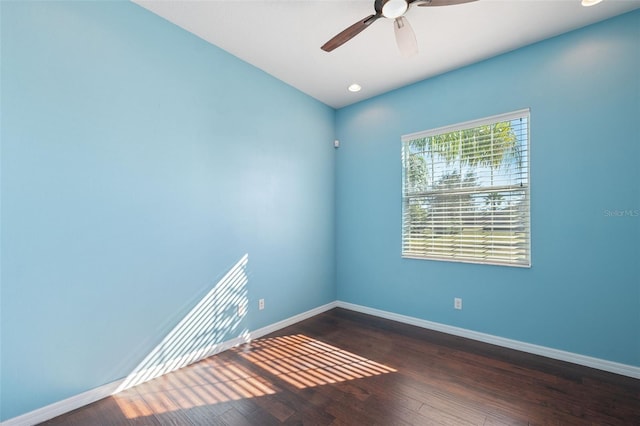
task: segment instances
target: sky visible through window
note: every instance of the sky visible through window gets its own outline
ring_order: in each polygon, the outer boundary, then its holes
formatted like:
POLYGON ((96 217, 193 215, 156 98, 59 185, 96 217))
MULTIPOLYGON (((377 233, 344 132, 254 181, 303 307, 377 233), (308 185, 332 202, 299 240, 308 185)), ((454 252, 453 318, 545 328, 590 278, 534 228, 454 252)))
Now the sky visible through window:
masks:
POLYGON ((423 132, 403 138, 403 256, 490 263, 529 265, 529 241, 528 110, 455 126, 423 132))

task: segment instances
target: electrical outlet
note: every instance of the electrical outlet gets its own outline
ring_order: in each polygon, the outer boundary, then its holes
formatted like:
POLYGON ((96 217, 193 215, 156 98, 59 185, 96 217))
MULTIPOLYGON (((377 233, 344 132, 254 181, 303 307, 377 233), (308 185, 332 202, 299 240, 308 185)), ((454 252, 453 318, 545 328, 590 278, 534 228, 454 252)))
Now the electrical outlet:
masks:
POLYGON ((454 298, 454 309, 458 310, 462 310, 462 299, 460 298, 454 298))
POLYGON ((259 303, 258 304, 259 310, 263 310, 265 306, 265 304, 264 299, 259 299, 259 303))

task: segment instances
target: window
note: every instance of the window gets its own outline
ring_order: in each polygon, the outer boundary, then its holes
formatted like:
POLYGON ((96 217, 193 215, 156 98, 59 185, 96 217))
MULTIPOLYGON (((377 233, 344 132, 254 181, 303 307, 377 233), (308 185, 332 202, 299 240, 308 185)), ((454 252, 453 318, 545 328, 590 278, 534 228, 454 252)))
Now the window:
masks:
POLYGON ((530 267, 529 176, 529 110, 527 109, 474 121, 402 136, 403 198, 402 257, 530 267))

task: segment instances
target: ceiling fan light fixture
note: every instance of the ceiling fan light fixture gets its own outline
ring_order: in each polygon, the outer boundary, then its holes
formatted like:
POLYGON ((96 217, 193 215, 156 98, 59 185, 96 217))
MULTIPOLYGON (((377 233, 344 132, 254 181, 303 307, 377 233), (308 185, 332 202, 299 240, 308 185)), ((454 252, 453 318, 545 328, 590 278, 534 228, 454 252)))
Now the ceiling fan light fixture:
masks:
POLYGON ((601 2, 603 0, 582 0, 581 5, 587 7, 592 6, 597 4, 601 2))
POLYGON ((408 4, 406 0, 386 0, 382 7, 382 15, 387 18, 394 19, 399 17, 405 14, 408 8, 408 4))

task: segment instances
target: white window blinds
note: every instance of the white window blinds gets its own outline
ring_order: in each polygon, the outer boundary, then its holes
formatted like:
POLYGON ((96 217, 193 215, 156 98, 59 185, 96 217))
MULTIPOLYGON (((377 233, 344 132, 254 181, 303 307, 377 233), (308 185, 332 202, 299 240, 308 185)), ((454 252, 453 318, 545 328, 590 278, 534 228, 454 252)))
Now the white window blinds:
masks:
POLYGON ((530 267, 529 148, 529 110, 527 109, 469 122, 402 136, 403 184, 402 257, 520 266, 530 267))

